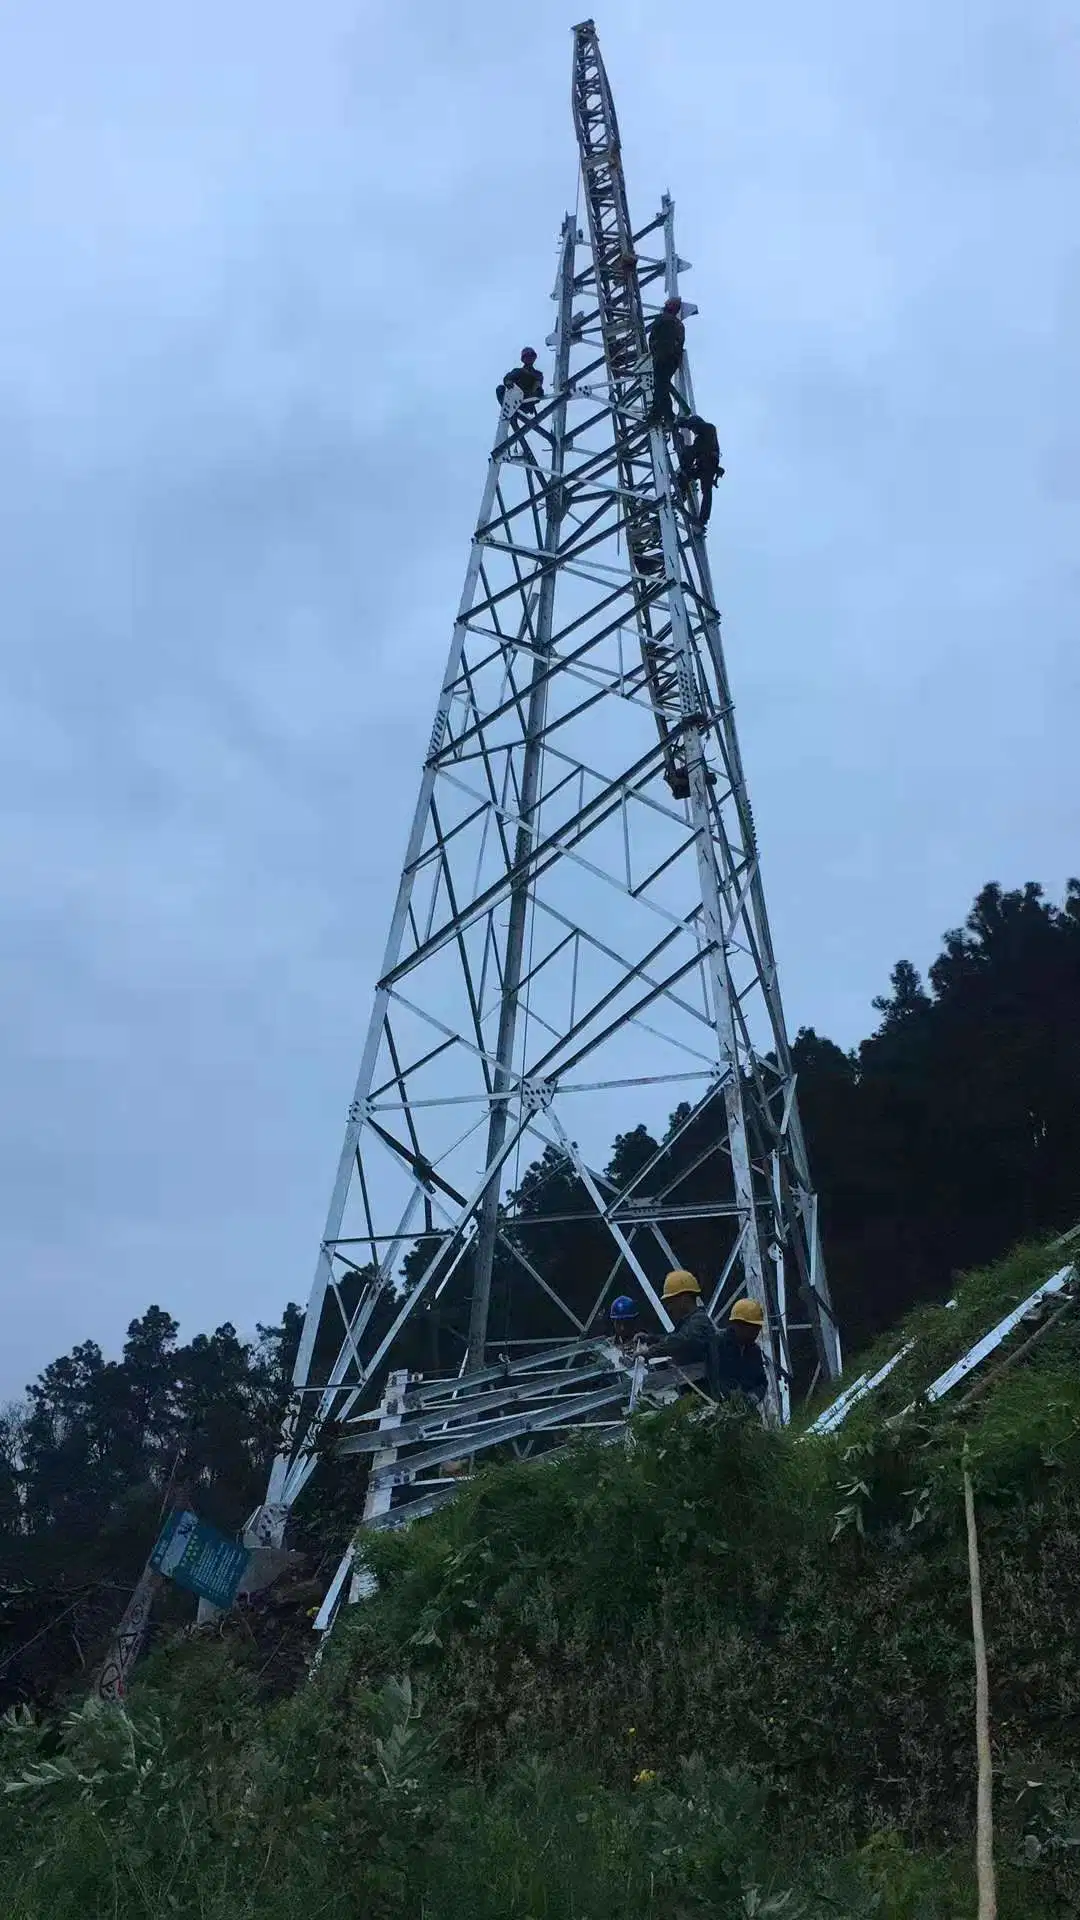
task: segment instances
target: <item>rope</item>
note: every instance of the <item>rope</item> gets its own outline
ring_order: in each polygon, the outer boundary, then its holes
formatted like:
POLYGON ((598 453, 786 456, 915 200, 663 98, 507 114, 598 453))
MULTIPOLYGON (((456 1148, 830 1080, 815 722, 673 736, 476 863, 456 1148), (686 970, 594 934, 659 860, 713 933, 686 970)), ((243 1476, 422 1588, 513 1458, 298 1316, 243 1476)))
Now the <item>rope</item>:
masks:
POLYGON ((978 1920, 997 1920, 997 1901, 993 1849, 992 1766, 989 1730, 989 1698, 986 1651, 983 1620, 980 1563, 972 1484, 965 1450, 963 1481, 967 1536, 970 1592, 976 1679, 976 1741, 978 1766, 976 1856, 978 1892, 978 1920))

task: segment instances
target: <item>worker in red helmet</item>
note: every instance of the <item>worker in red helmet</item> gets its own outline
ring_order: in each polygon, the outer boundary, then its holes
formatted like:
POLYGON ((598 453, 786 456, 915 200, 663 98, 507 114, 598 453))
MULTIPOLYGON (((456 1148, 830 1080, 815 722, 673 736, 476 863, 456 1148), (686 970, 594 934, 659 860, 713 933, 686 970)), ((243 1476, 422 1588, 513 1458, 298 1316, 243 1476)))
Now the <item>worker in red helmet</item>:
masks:
POLYGON ((544 396, 543 374, 536 367, 537 351, 531 347, 524 347, 521 351, 521 364, 509 370, 496 390, 500 407, 504 402, 507 387, 514 387, 519 390, 528 411, 534 411, 536 402, 544 396))
POLYGON ((647 339, 652 362, 653 399, 647 423, 650 427, 670 423, 672 416, 671 386, 674 376, 681 367, 685 342, 685 329, 680 317, 682 304, 678 296, 670 296, 650 327, 647 339))

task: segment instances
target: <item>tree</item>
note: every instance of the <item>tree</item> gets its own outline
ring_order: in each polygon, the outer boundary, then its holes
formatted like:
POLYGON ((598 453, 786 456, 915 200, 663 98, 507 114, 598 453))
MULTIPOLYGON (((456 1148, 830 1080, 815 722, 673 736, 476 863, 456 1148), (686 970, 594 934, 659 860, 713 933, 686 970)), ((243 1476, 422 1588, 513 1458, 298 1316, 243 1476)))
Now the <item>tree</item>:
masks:
POLYGON ((892 970, 890 981, 893 990, 891 996, 875 997, 872 1002, 873 1008, 883 1015, 879 1033, 892 1033, 925 1014, 931 1003, 917 971, 909 960, 900 960, 892 970))
MULTIPOLYGON (((849 1353, 919 1300, 946 1297, 956 1271, 1000 1257, 1018 1239, 1064 1229, 1080 1218, 1080 882, 1072 880, 1058 908, 1035 886, 982 888, 963 926, 947 933, 925 983, 908 959, 892 968, 889 992, 873 1001, 878 1026, 851 1052, 807 1027, 798 1034, 793 1052, 833 1294, 849 1353)), ((180 1345, 176 1320, 158 1305, 131 1322, 120 1359, 108 1361, 91 1339, 43 1369, 22 1406, 0 1414, 0 1583, 19 1597, 0 1618, 0 1638, 28 1639, 66 1609, 68 1583, 125 1583, 141 1566, 171 1485, 185 1481, 202 1512, 227 1530, 238 1529, 260 1497, 289 1388, 303 1315, 294 1304, 246 1341, 229 1322, 180 1345)), ((600 1224, 570 1156, 550 1145, 504 1198, 493 1275, 492 1344, 567 1338, 575 1329, 550 1298, 554 1289, 593 1332, 614 1292, 639 1290, 600 1224)), ((618 1134, 600 1179, 606 1193, 695 1205, 732 1194, 715 1091, 674 1111, 660 1142, 641 1124, 618 1134)), ((457 1370, 464 1353, 472 1272, 467 1256, 410 1321, 399 1361, 426 1372, 457 1370)), ((301 1532, 323 1545, 350 1531, 362 1503, 364 1463, 334 1460, 300 1519, 301 1532)), ((443 1246, 430 1221, 376 1301, 369 1329, 377 1339, 391 1327, 406 1289, 443 1246)), ((723 1255, 714 1229, 691 1212, 667 1229, 675 1257, 705 1279, 715 1277, 723 1255)), ((630 1216, 626 1231, 651 1280, 661 1282, 667 1258, 630 1216)), ((371 1270, 340 1275, 341 1310, 348 1316, 371 1270)))
POLYGON ((1019 1239, 1069 1226, 1080 1213, 1080 886, 1071 880, 1062 909, 1047 904, 1035 884, 1008 893, 994 883, 981 890, 964 926, 945 935, 943 952, 930 968, 928 994, 909 961, 893 968, 891 995, 873 1002, 882 1022, 843 1068, 829 1043, 801 1034, 796 1044, 800 1092, 815 1173, 822 1193, 827 1253, 847 1344, 859 1344, 919 1299, 944 1296, 956 1271, 997 1258, 1019 1239))
POLYGON ((16 1403, 0 1410, 0 1538, 22 1532, 23 1512, 22 1489, 24 1432, 26 1420, 25 1410, 16 1403))
POLYGON ((100 1347, 88 1340, 48 1366, 31 1387, 22 1437, 26 1524, 32 1532, 61 1527, 76 1534, 93 1524, 94 1514, 112 1481, 112 1433, 106 1411, 110 1395, 103 1387, 106 1368, 100 1347))

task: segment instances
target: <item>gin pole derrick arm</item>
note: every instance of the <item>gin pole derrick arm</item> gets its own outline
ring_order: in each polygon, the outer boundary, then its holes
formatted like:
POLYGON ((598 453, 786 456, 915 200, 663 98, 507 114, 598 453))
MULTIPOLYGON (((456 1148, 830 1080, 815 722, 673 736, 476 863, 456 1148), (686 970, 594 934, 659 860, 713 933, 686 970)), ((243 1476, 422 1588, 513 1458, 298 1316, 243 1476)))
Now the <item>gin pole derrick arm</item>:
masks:
MULTIPOLYGON (((685 761, 679 737, 681 715, 675 659, 666 609, 665 568, 655 499, 655 478, 650 434, 645 425, 647 342, 634 235, 630 219, 615 108, 593 21, 588 20, 574 28, 573 110, 593 261, 575 285, 595 302, 595 312, 587 313, 586 324, 599 325, 610 398, 617 431, 619 485, 625 511, 624 528, 635 577, 635 614, 639 640, 665 763, 665 778, 677 798, 687 792, 685 761)), ((644 276, 663 282, 663 264, 659 261, 644 276)))

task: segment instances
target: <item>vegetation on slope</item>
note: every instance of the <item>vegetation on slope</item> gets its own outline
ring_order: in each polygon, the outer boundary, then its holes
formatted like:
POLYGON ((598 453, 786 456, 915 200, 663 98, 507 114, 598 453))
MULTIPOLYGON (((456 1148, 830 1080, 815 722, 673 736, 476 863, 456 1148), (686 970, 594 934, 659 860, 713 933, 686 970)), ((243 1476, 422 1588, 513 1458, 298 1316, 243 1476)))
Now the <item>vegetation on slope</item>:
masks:
POLYGON ((380 1593, 341 1619, 316 1675, 287 1698, 269 1701, 245 1622, 156 1652, 126 1714, 77 1711, 62 1731, 16 1715, 5 1728, 0 1829, 10 1920, 198 1915, 200 1920, 352 1920, 688 1920, 689 1915, 956 1920, 973 1912, 973 1682, 960 1468, 965 1445, 977 1486, 994 1723, 1002 1920, 1048 1920, 1080 1909, 1080 1644, 1080 1331, 1070 1317, 966 1411, 921 1405, 896 1419, 915 1391, 1061 1260, 1042 1248, 967 1282, 947 1320, 922 1319, 919 1366, 829 1442, 770 1432, 727 1409, 703 1418, 687 1406, 639 1420, 629 1449, 585 1445, 540 1465, 491 1467, 439 1516, 377 1543, 380 1593))
MULTIPOLYGON (((1080 1212, 1080 888, 1071 882, 1061 907, 1046 902, 1037 887, 982 889, 963 928, 947 934, 925 986, 907 961, 895 967, 876 1030, 848 1053, 809 1030, 795 1042, 800 1096, 822 1208, 828 1267, 847 1346, 856 1352, 918 1301, 945 1299, 955 1271, 1000 1258, 1018 1239, 1070 1226, 1080 1212)), ((266 1457, 279 1423, 298 1333, 297 1309, 247 1342, 229 1324, 183 1343, 173 1316, 155 1306, 132 1322, 122 1356, 112 1361, 91 1338, 45 1368, 23 1402, 0 1412, 0 1703, 43 1703, 85 1683, 86 1670, 137 1577, 164 1502, 185 1488, 203 1516, 229 1530, 240 1528, 265 1488, 266 1457)), ((551 1154, 521 1175, 521 1192, 553 1222, 537 1231, 532 1253, 577 1311, 589 1313, 610 1266, 605 1237, 572 1217, 585 1204, 572 1168, 551 1154)), ((333 1558, 360 1505, 356 1462, 321 1471, 297 1521, 317 1578, 322 1554, 333 1558)), ((455 1369, 460 1362, 467 1309, 465 1263, 458 1284, 412 1322, 405 1364, 455 1369)), ((511 1290, 500 1267, 493 1299, 493 1336, 548 1336, 553 1328, 540 1290, 511 1290)), ((638 1125, 613 1142, 609 1171, 623 1179, 650 1159, 658 1143, 638 1125)), ((687 1173, 678 1191, 687 1202, 717 1198, 718 1155, 687 1173)), ((693 1223, 679 1242, 679 1258, 715 1273, 716 1247, 693 1223)), ((671 1150, 690 1168, 713 1126, 707 1109, 671 1150)), ((380 1306, 384 1326, 396 1308, 389 1293, 380 1306)))

